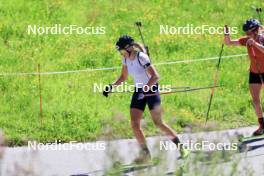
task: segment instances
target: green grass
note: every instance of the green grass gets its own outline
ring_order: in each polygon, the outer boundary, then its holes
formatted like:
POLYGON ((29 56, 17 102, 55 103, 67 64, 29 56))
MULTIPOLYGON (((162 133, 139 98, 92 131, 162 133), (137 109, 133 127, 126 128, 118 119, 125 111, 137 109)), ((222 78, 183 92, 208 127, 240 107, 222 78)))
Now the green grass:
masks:
MULTIPOLYGON (((120 34, 129 34, 140 41, 138 32, 134 25, 134 21, 141 21, 146 42, 149 46, 153 63, 217 56, 219 52, 222 39, 222 35, 159 35, 159 25, 184 26, 189 23, 198 26, 205 24, 212 26, 222 26, 226 24, 240 28, 238 33, 234 38, 243 35, 241 28, 243 21, 250 17, 257 17, 250 5, 263 6, 264 2, 258 1, 227 0, 221 1, 184 0, 178 1, 123 1, 119 0, 107 1, 80 0, 75 2, 58 0, 30 1, 12 0, 0 3, 0 72, 35 72, 39 62, 42 72, 59 71, 116 66, 121 65, 121 59, 115 48, 115 43, 120 34), (27 34, 27 28, 29 24, 51 25, 56 24, 76 24, 80 26, 106 26, 106 35, 48 35, 36 36, 27 34)), ((131 94, 124 94, 112 95, 106 99, 99 93, 92 93, 93 83, 100 83, 108 84, 118 77, 120 70, 108 71, 84 72, 83 73, 59 75, 46 75, 41 77, 42 87, 44 124, 40 126, 39 109, 38 76, 24 76, 0 77, 0 126, 4 131, 10 145, 22 145, 26 140, 51 141, 58 139, 65 141, 74 140, 83 141, 101 139, 111 134, 111 138, 132 137, 129 120, 129 106, 131 94)), ((256 123, 247 84, 249 63, 245 57, 241 59, 224 59, 221 67, 220 84, 224 85, 224 89, 217 89, 212 105, 210 117, 217 125, 217 129, 250 125, 256 123)), ((181 132, 185 125, 199 126, 204 123, 210 89, 197 92, 183 93, 163 96, 164 119, 174 128, 181 132)), ((171 84, 175 86, 204 86, 213 84, 213 75, 215 71, 216 60, 189 64, 167 65, 156 66, 158 71, 162 78, 159 84, 171 84)), ((144 130, 147 135, 154 135, 159 132, 153 125, 147 111, 145 115, 146 123, 144 130)), ((242 47, 225 48, 223 55, 246 53, 246 49, 242 47)))

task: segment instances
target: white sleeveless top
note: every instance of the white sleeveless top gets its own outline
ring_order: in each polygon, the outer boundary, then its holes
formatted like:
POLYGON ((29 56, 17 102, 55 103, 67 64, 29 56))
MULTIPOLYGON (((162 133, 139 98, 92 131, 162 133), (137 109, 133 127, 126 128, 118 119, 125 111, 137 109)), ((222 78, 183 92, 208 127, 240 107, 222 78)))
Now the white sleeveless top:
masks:
POLYGON ((135 87, 140 88, 147 84, 150 78, 150 76, 147 72, 146 70, 150 65, 151 64, 148 55, 142 52, 138 52, 134 60, 131 60, 127 58, 123 58, 122 63, 122 64, 127 66, 128 70, 128 74, 133 77, 135 87))

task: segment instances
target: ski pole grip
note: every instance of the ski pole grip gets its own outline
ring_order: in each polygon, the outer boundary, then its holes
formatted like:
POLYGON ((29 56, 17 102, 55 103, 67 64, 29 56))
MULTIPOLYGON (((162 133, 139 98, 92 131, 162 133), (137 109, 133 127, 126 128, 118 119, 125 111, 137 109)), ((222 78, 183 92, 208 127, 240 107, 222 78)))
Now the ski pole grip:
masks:
POLYGON ((136 22, 134 23, 138 26, 142 26, 142 23, 140 22, 136 22))
POLYGON ((262 12, 262 9, 260 8, 256 8, 257 13, 258 12, 262 12))
POLYGON ((224 35, 227 36, 229 35, 229 29, 227 25, 225 25, 224 28, 224 35))

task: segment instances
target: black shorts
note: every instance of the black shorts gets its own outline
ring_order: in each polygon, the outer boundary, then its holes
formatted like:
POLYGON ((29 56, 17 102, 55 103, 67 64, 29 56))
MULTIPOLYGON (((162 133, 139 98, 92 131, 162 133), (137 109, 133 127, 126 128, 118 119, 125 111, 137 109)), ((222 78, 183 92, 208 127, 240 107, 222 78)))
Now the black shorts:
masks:
POLYGON ((154 91, 145 92, 145 94, 141 88, 139 88, 135 89, 135 91, 132 96, 130 107, 131 108, 135 108, 144 111, 147 103, 150 111, 151 110, 155 108, 155 106, 160 105, 161 103, 160 95, 158 93, 158 87, 156 87, 152 90, 154 91), (150 94, 154 94, 156 93, 157 95, 145 97, 142 99, 138 99, 140 94, 142 94, 143 93, 145 95, 150 94))
POLYGON ((250 72, 249 75, 249 84, 262 84, 261 77, 261 75, 264 80, 264 73, 259 74, 257 73, 250 72))

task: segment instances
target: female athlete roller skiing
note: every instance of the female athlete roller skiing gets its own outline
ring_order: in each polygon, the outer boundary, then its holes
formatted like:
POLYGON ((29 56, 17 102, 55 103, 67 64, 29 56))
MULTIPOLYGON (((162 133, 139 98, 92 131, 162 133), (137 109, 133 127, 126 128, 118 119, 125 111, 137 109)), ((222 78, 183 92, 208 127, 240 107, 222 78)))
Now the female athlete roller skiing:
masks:
POLYGON ((108 93, 111 92, 112 88, 119 85, 126 80, 127 76, 130 75, 133 77, 135 88, 132 98, 130 106, 131 126, 133 130, 135 136, 141 148, 140 156, 134 161, 139 163, 147 161, 151 158, 149 150, 146 144, 145 138, 141 128, 141 121, 144 110, 146 105, 148 105, 152 119, 155 125, 169 137, 180 149, 181 157, 187 157, 189 152, 183 148, 178 137, 177 137, 175 132, 166 124, 162 121, 160 107, 161 101, 160 97, 158 93, 158 84, 159 76, 154 66, 152 65, 148 56, 146 53, 145 47, 138 43, 134 42, 133 38, 129 36, 125 35, 120 37, 116 44, 117 49, 122 56, 122 69, 120 77, 113 83, 108 86, 106 86, 103 92, 104 96, 108 97, 108 93), (148 94, 156 94, 153 96, 143 96, 148 94))
POLYGON ((255 136, 264 134, 264 124, 263 115, 260 97, 263 82, 264 74, 264 36, 259 34, 261 26, 258 20, 254 19, 248 19, 243 25, 243 30, 246 34, 246 36, 236 40, 231 40, 230 37, 227 26, 225 28, 225 35, 224 39, 226 44, 228 45, 241 46, 246 46, 247 48, 248 54, 250 61, 249 86, 249 88, 253 102, 254 107, 256 114, 258 118, 259 128, 252 134, 255 136))

